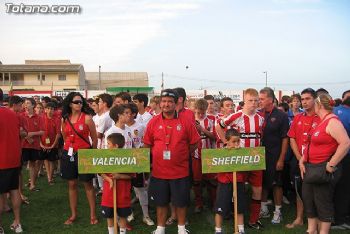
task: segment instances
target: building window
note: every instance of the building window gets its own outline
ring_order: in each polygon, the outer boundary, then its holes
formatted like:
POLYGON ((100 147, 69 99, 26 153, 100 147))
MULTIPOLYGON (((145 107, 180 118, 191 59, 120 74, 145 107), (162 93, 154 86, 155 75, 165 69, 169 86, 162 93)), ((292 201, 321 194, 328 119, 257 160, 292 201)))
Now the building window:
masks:
MULTIPOLYGON (((42 81, 45 81, 45 76, 46 75, 42 74, 42 81)), ((40 81, 40 73, 37 77, 38 81, 40 81)))
POLYGON ((59 81, 65 81, 66 79, 66 75, 59 75, 58 78, 59 81))

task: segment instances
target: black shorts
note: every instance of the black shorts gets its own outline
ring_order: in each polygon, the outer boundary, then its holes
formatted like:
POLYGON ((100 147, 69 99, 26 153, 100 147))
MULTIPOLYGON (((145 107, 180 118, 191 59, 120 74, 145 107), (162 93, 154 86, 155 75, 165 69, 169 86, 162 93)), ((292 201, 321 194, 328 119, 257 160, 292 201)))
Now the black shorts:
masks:
POLYGON ((190 192, 191 186, 189 177, 187 177, 176 179, 162 179, 151 177, 150 179, 149 192, 149 196, 152 202, 157 206, 167 206, 171 200, 171 203, 176 207, 186 207, 190 205, 190 192))
POLYGON ((60 159, 61 165, 61 177, 68 180, 79 179, 79 180, 84 182, 88 182, 92 180, 94 176, 94 174, 78 174, 78 154, 76 153, 74 153, 74 161, 71 161, 71 156, 68 156, 68 151, 64 150, 63 153, 61 160, 60 159))
POLYGON ((274 187, 272 186, 277 186, 282 187, 283 185, 283 171, 278 171, 274 168, 270 168, 263 171, 263 188, 268 190, 272 188, 274 187))
MULTIPOLYGON (((233 184, 231 183, 222 183, 218 182, 217 193, 215 205, 215 210, 214 208, 215 213, 219 214, 224 217, 226 217, 232 213, 233 209, 233 184)), ((237 206, 238 212, 239 214, 243 214, 245 212, 246 206, 246 197, 244 189, 244 183, 239 182, 238 184, 237 182, 237 199, 238 208, 237 206)))
POLYGON ((27 148, 23 148, 22 151, 22 162, 33 161, 40 160, 40 150, 33 149, 27 148))
MULTIPOLYGON (((114 211, 113 207, 111 207, 101 206, 101 212, 103 217, 106 218, 113 218, 114 216, 114 211)), ((131 216, 132 211, 130 207, 126 207, 128 208, 117 208, 117 215, 120 217, 127 218, 130 214, 131 216)))
POLYGON ((50 152, 44 151, 40 151, 40 160, 43 160, 54 161, 58 160, 58 149, 56 148, 54 148, 49 151, 50 152))
POLYGON ((19 187, 19 180, 20 168, 11 168, 9 169, 0 169, 0 194, 6 193, 12 190, 17 190, 19 187))
POLYGON ((304 208, 305 213, 308 218, 317 218, 323 222, 334 222, 334 205, 333 201, 334 187, 331 183, 317 184, 311 184, 303 182, 302 189, 302 193, 304 208))

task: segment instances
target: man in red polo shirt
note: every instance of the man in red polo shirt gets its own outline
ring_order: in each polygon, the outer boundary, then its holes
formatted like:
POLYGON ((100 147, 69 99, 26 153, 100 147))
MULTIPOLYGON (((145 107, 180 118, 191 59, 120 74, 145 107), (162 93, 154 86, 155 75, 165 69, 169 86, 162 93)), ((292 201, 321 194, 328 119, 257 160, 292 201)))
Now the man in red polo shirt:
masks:
POLYGON ((152 156, 152 174, 149 191, 151 200, 153 200, 157 208, 157 229, 152 233, 157 234, 164 234, 168 208, 170 200, 176 209, 178 224, 178 234, 184 234, 188 233, 185 228, 186 215, 187 207, 190 202, 190 188, 191 188, 189 176, 189 156, 197 147, 200 137, 193 123, 184 117, 186 115, 179 115, 176 111, 176 104, 178 100, 178 95, 173 89, 166 89, 162 91, 160 105, 162 112, 150 120, 147 127, 144 138, 144 145, 151 148, 152 156))
MULTIPOLYGON (((2 106, 1 107, 1 103, 3 98, 2 90, 0 89, 0 140, 0 208, 0 220, 1 222, 1 214, 3 210, 3 206, 5 199, 4 193, 10 193, 14 214, 14 221, 11 226, 11 229, 15 230, 16 233, 22 232, 22 228, 20 222, 20 209, 21 199, 19 191, 19 175, 21 163, 20 156, 20 124, 18 118, 14 112, 2 106)), ((0 223, 0 233, 4 233, 4 231, 0 223)))
POLYGON ((304 210, 301 191, 302 191, 302 184, 298 162, 303 155, 303 151, 306 147, 309 142, 309 135, 310 131, 314 129, 319 123, 320 119, 315 113, 315 106, 316 92, 310 88, 306 88, 301 93, 301 100, 304 113, 301 113, 295 116, 289 130, 288 135, 290 139, 290 145, 293 152, 296 157, 292 159, 291 168, 292 172, 291 175, 295 178, 291 178, 295 189, 296 195, 296 209, 297 215, 295 220, 291 223, 286 225, 287 228, 294 228, 303 225, 303 220, 304 210))

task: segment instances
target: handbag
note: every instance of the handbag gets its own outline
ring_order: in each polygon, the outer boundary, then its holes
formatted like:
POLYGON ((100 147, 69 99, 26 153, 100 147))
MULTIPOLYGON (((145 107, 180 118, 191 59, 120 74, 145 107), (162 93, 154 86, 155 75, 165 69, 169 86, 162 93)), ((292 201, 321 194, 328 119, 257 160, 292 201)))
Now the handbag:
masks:
POLYGON ((66 119, 77 136, 78 136, 83 140, 89 145, 89 149, 92 149, 92 146, 88 140, 83 137, 80 133, 78 133, 74 127, 74 126, 71 122, 69 118, 67 117, 66 119))
POLYGON ((309 163, 309 151, 310 145, 309 143, 307 150, 307 154, 308 156, 307 161, 305 164, 305 172, 303 181, 306 183, 315 184, 335 183, 339 180, 341 173, 341 172, 340 168, 337 168, 333 173, 329 173, 326 169, 326 168, 328 161, 332 158, 332 154, 326 161, 320 163, 316 163, 316 164, 309 163))

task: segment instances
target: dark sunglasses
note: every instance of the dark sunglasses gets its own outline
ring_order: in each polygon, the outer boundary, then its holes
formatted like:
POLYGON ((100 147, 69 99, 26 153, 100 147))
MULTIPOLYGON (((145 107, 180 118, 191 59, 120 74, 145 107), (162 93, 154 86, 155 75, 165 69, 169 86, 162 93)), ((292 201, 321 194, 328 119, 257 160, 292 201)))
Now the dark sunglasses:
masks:
POLYGON ((83 101, 77 100, 73 101, 71 103, 79 105, 77 104, 83 104, 83 101))

